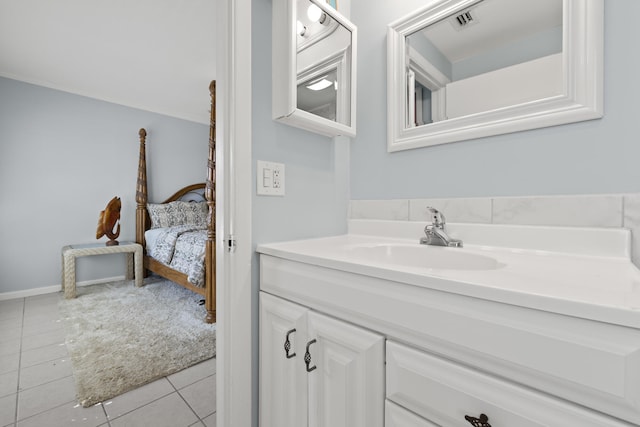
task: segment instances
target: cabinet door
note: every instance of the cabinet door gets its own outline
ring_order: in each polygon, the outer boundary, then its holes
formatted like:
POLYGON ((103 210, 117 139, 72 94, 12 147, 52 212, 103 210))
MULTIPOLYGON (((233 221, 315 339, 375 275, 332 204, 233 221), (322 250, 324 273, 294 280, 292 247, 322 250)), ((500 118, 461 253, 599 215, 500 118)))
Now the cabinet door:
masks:
POLYGON ((307 391, 307 376, 303 359, 305 350, 308 309, 260 291, 260 427, 299 427, 307 425, 308 400, 307 391), (291 344, 288 352, 284 349, 287 341, 291 344))
POLYGON ((384 337, 347 323, 310 311, 308 316, 310 345, 308 345, 310 359, 309 368, 313 371, 309 372, 309 427, 382 427, 384 422, 384 337))

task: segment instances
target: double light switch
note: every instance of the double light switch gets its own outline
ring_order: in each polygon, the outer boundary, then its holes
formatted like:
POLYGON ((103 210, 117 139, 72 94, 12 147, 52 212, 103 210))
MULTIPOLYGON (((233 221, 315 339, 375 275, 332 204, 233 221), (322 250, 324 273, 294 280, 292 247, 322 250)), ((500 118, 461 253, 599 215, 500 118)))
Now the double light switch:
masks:
POLYGON ((257 163, 257 195, 280 196, 284 196, 285 192, 285 168, 284 164, 279 163, 262 161, 258 160, 257 163))

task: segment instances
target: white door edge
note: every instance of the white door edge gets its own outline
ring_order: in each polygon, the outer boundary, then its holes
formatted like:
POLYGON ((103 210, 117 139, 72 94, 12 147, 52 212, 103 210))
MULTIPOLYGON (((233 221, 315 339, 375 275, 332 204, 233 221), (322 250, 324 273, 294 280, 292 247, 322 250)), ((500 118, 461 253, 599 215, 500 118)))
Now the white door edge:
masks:
POLYGON ((217 32, 217 118, 216 122, 217 156, 217 195, 218 199, 216 225, 219 231, 216 237, 217 261, 217 373, 216 383, 217 408, 216 421, 218 426, 237 427, 252 426, 257 419, 257 402, 252 389, 253 369, 252 326, 251 295, 251 125, 251 0, 218 0, 217 32), (236 250, 232 254, 225 249, 224 238, 231 233, 235 234, 236 250))

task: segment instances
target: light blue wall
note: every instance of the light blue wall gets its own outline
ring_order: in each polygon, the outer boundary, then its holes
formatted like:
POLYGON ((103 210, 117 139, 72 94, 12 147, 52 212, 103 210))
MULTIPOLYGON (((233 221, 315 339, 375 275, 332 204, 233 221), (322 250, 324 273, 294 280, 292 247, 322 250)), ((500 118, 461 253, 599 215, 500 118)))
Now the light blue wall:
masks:
MULTIPOLYGON (((271 87, 271 10, 272 4, 270 0, 252 0, 252 162, 253 166, 252 177, 252 223, 253 245, 263 243, 341 234, 346 232, 347 213, 349 196, 348 182, 349 156, 349 140, 345 138, 332 139, 275 122, 271 117, 272 92, 271 87), (255 167, 257 159, 285 163, 285 197, 256 196, 256 174, 255 167)), ((253 401, 258 402, 258 315, 253 317, 252 341, 254 350, 253 365, 253 401)), ((253 313, 258 313, 259 263, 257 253, 252 260, 253 313)), ((252 410, 254 425, 257 425, 257 405, 252 410)))
POLYGON ((372 0, 352 2, 352 20, 359 28, 358 89, 358 134, 351 146, 351 195, 353 199, 378 199, 432 197, 457 197, 611 193, 640 191, 640 141, 637 128, 639 108, 636 101, 640 98, 640 54, 632 43, 640 38, 640 28, 628 24, 628 17, 640 14, 640 0, 605 0, 605 117, 599 120, 516 133, 394 153, 386 152, 386 25, 426 2, 415 0, 396 2, 372 0))
POLYGON ((253 219, 253 244, 338 234, 346 231, 348 193, 349 142, 345 138, 336 140, 275 122, 271 117, 271 104, 272 100, 271 85, 271 10, 272 4, 270 0, 253 0, 252 45, 252 117, 253 197, 252 201, 253 219), (255 164, 257 160, 273 161, 285 164, 286 178, 286 195, 282 197, 256 196, 255 164))
MULTIPOLYGON (((61 276, 60 249, 67 244, 96 242, 95 233, 99 213, 113 196, 120 196, 122 201, 120 241, 135 239, 135 190, 139 149, 138 128, 147 128, 147 160, 150 201, 161 201, 183 186, 196 182, 203 182, 206 177, 206 161, 208 150, 208 126, 41 87, 0 77, 0 236, 2 240, 0 247, 0 293, 59 285, 61 276)), ((124 256, 112 255, 79 259, 77 278, 80 282, 124 275, 124 256)))

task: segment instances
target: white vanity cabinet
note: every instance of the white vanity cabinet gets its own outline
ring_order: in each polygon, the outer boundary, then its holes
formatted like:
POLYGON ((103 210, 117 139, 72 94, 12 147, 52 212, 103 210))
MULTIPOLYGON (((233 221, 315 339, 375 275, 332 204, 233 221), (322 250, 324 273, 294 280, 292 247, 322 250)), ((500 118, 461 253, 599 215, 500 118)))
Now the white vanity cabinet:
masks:
POLYGON ((384 338, 379 335, 268 294, 260 292, 260 427, 383 427, 384 378, 384 338))
MULTIPOLYGON (((640 424, 640 328, 555 313, 430 288, 407 275, 387 277, 373 269, 336 263, 325 267, 310 257, 298 257, 264 246, 260 258, 261 317, 260 334, 260 418, 262 427, 315 426, 470 427, 474 418, 487 417, 485 427, 628 427, 640 424), (308 346, 315 371, 307 373, 304 357, 308 346), (287 360, 284 345, 288 334, 295 357, 287 360)), ((440 279, 432 279, 443 288, 449 284, 440 279)))

